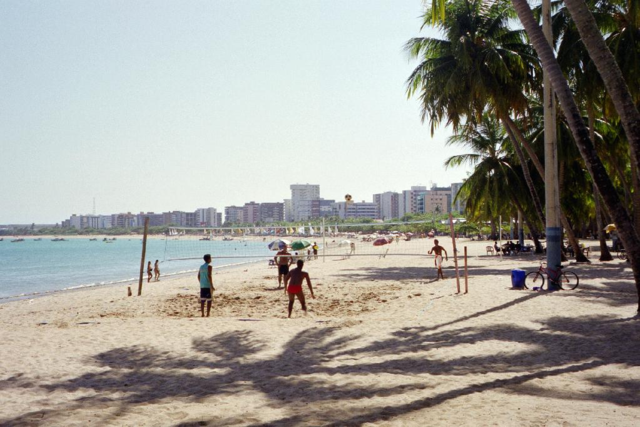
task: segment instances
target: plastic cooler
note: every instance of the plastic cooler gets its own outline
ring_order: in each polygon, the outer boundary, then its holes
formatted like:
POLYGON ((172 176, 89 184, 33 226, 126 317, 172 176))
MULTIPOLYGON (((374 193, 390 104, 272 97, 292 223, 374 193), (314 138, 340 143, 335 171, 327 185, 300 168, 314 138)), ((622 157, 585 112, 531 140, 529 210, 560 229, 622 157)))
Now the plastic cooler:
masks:
POLYGON ((514 288, 520 289, 524 288, 524 285, 526 273, 524 270, 512 270, 511 274, 512 286, 514 288))

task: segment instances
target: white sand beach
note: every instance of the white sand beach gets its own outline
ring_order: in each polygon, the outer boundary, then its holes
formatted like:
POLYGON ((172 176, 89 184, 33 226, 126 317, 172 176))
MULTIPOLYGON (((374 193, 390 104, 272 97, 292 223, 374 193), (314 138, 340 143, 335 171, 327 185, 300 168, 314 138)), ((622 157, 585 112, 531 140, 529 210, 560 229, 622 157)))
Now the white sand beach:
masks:
MULTIPOLYGON (((317 299, 307 296, 309 315, 304 317, 297 301, 292 319, 286 319, 287 297, 277 288, 276 270, 265 262, 216 272, 212 318, 199 318, 198 283, 192 274, 144 284, 142 297, 127 297, 126 287, 116 286, 67 292, 0 305, 0 426, 240 426, 357 425, 426 426, 640 426, 640 321, 634 318, 637 298, 630 268, 621 260, 599 264, 596 253, 591 254, 592 265, 566 265, 581 276, 580 286, 575 291, 543 292, 510 290, 512 268, 537 269, 541 258, 532 254, 509 257, 486 256, 486 242, 459 241, 457 246, 469 248, 469 294, 456 294, 452 256, 445 265, 446 280, 437 282, 432 257, 405 256, 333 258, 314 260, 304 265, 312 279, 317 299)), ((450 239, 440 241, 452 255, 450 239)))

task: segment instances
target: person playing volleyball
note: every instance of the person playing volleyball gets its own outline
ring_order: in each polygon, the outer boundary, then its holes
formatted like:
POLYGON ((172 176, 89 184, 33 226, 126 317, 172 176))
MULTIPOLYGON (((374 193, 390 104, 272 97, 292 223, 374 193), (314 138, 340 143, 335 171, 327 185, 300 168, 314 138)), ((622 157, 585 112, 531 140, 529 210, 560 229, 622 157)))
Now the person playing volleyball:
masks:
POLYGON ((308 272, 301 271, 304 264, 304 260, 298 260, 296 264, 298 267, 290 271, 285 277, 284 284, 285 294, 288 294, 289 299, 288 308, 288 317, 291 317, 292 310, 296 296, 301 303, 302 309, 305 313, 307 312, 305 298, 302 288, 302 283, 305 279, 309 288, 312 298, 315 298, 308 272))
POLYGON ((449 261, 448 260, 448 255, 446 249, 439 245, 439 240, 434 240, 435 246, 427 253, 430 254, 435 253, 434 263, 437 268, 437 281, 441 278, 444 279, 442 268, 442 253, 444 250, 445 256, 445 260, 449 261))

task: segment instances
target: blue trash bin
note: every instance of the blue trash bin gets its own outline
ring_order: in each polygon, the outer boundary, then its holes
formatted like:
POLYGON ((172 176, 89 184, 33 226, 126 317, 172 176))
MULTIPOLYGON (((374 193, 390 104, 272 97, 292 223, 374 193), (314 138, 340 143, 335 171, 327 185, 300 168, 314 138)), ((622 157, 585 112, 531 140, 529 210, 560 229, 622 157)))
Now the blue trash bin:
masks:
POLYGON ((511 274, 512 286, 514 288, 519 289, 523 289, 525 280, 526 272, 523 270, 512 270, 511 274))

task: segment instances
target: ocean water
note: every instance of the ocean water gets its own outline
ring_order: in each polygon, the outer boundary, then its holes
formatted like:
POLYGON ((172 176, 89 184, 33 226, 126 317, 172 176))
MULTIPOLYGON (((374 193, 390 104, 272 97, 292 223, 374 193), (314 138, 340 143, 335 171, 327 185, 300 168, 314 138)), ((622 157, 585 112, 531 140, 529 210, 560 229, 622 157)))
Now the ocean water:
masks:
MULTIPOLYGON (((142 247, 141 238, 117 238, 113 243, 106 243, 101 240, 91 241, 87 238, 75 238, 60 242, 54 242, 48 237, 36 242, 33 238, 25 238, 25 242, 13 243, 6 236, 0 244, 0 302, 17 297, 24 297, 62 290, 119 283, 138 282, 142 247)), ((273 255, 263 242, 235 240, 226 242, 221 240, 179 242, 171 240, 155 239, 147 239, 146 259, 151 261, 160 260, 161 279, 167 276, 195 272, 203 262, 202 257, 205 253, 210 253, 214 258, 212 265, 216 268, 250 262, 264 262, 269 255, 273 255)), ((146 261, 144 278, 146 282, 146 261)))

